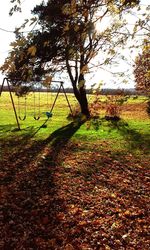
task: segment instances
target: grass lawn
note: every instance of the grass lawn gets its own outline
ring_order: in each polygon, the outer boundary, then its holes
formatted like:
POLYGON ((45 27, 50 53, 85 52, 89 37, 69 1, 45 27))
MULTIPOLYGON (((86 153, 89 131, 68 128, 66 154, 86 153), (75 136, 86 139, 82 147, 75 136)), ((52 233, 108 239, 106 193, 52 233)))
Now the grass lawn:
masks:
MULTIPOLYGON (((16 124, 10 100, 8 93, 2 93, 0 100, 0 158, 2 189, 2 236, 1 241, 2 249, 46 249, 79 250, 124 250, 142 250, 148 250, 150 246, 148 231, 149 225, 148 221, 149 201, 149 182, 150 174, 149 170, 150 164, 150 121, 145 111, 145 104, 142 97, 137 99, 131 98, 122 107, 121 120, 117 122, 106 121, 104 118, 105 110, 100 110, 100 118, 98 122, 87 122, 83 124, 76 122, 69 121, 65 118, 69 112, 64 96, 60 95, 53 112, 53 117, 46 123, 47 127, 41 128, 46 119, 45 112, 49 110, 46 101, 47 97, 45 93, 41 94, 40 120, 34 120, 34 104, 33 95, 28 96, 27 105, 27 117, 25 121, 20 121, 21 131, 14 131, 16 124)), ((23 98, 20 102, 21 115, 24 115, 24 101, 23 98)), ((68 95, 71 105, 75 106, 76 102, 72 95, 68 95)), ((49 96, 49 106, 54 99, 55 94, 49 96)), ((38 103, 36 103, 36 116, 38 113, 38 103)), ((17 97, 13 98, 17 107, 17 97)), ((38 93, 35 100, 38 101, 38 93)))

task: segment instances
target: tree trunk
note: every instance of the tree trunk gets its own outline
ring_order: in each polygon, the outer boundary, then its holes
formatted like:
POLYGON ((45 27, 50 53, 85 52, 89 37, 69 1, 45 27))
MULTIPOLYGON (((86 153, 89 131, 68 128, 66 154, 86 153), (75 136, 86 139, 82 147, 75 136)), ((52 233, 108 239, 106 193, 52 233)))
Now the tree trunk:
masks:
POLYGON ((80 95, 79 101, 78 99, 80 105, 81 111, 82 114, 86 116, 87 120, 90 116, 90 112, 89 110, 88 103, 86 93, 85 86, 84 81, 85 83, 84 76, 83 74, 80 74, 79 79, 79 97, 80 95))
POLYGON ((87 117, 85 118, 89 118, 90 116, 90 114, 88 104, 86 93, 86 90, 84 88, 80 88, 79 93, 80 91, 80 102, 79 102, 81 110, 81 113, 87 117))
POLYGON ((74 94, 79 104, 81 109, 81 113, 86 116, 87 119, 90 118, 90 113, 89 109, 88 104, 86 93, 85 86, 84 82, 85 82, 84 78, 84 74, 80 74, 78 81, 79 87, 78 89, 77 84, 77 79, 78 78, 74 79, 73 78, 70 68, 68 61, 68 59, 66 62, 67 68, 69 75, 70 79, 72 83, 74 94))

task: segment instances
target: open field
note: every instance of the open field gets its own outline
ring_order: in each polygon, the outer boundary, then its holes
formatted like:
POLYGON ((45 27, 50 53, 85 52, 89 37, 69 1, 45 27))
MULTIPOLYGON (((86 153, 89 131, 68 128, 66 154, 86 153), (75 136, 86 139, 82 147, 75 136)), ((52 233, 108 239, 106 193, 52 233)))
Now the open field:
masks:
MULTIPOLYGON (((62 95, 58 98, 52 117, 47 123, 45 128, 41 127, 46 118, 45 113, 48 109, 45 92, 41 94, 41 117, 39 121, 34 120, 34 103, 33 96, 29 96, 27 102, 27 119, 20 122, 22 131, 14 131, 16 124, 10 100, 8 93, 2 93, 0 100, 0 158, 2 189, 2 236, 1 241, 2 249, 34 249, 49 250, 53 249, 72 250, 148 250, 150 246, 149 233, 149 208, 150 201, 149 197, 150 163, 150 120, 145 111, 145 104, 143 96, 137 99, 131 98, 121 108, 121 120, 117 122, 107 121, 103 118, 105 114, 105 109, 100 110, 100 121, 89 124, 69 121, 65 118, 69 112, 66 101, 62 95)), ((71 105, 75 106, 76 102, 72 95, 68 95, 71 105)), ((22 115, 24 110, 24 99, 20 100, 22 115)), ((49 96, 49 105, 53 100, 55 96, 49 96)), ((14 97, 16 105, 18 100, 14 97)))
MULTIPOLYGON (((56 94, 49 93, 48 98, 48 104, 47 101, 47 93, 40 93, 40 120, 34 120, 34 115, 38 116, 39 112, 39 101, 38 103, 39 95, 37 92, 35 95, 35 108, 34 105, 34 96, 32 93, 27 96, 26 115, 26 121, 19 121, 22 130, 26 129, 26 132, 32 128, 35 129, 40 127, 44 123, 47 118, 46 111, 49 111, 55 98, 56 94)), ((121 106, 121 118, 127 122, 131 123, 133 125, 135 124, 136 127, 141 130, 146 126, 145 130, 148 130, 149 124, 149 119, 147 114, 145 111, 146 104, 145 101, 145 97, 140 97, 136 99, 131 97, 128 102, 121 106)), ((53 117, 47 123, 47 128, 39 130, 37 136, 38 138, 42 134, 43 138, 48 135, 56 129, 64 125, 68 124, 68 120, 66 118, 70 111, 67 104, 64 94, 60 94, 58 98, 55 106, 53 112, 53 117)), ((0 98, 0 124, 1 128, 0 130, 2 134, 6 131, 12 130, 17 127, 12 105, 9 93, 4 92, 0 98)), ((25 98, 20 98, 20 115, 23 119, 25 112, 25 108, 24 106, 25 102, 25 98)), ((72 109, 76 108, 77 103, 73 95, 68 93, 68 98, 70 102, 72 109)), ((103 130, 103 122, 100 130, 95 133, 95 128, 94 131, 91 127, 93 133, 97 136, 102 136, 103 138, 103 133, 101 133, 101 129, 103 130)), ((91 130, 90 132, 87 131, 86 126, 82 126, 84 127, 80 128, 81 134, 91 134, 91 130)), ((14 94, 13 96, 17 112, 18 114, 18 99, 14 94)), ((103 118, 105 114, 105 108, 102 108, 99 113, 101 118, 103 118)), ((92 95, 88 97, 90 104, 94 98, 92 95)), ((101 101, 104 102, 107 98, 104 96, 100 96, 101 101)), ((107 127, 106 122, 104 122, 104 129, 108 128, 107 127)), ((9 134, 12 136, 12 133, 9 134)))

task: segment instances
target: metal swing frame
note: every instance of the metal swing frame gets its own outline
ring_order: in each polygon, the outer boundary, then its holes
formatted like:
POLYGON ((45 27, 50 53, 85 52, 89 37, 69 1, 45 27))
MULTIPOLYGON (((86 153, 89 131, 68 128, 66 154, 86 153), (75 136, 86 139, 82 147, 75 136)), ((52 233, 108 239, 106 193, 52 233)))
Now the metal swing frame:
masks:
MULTIPOLYGON (((5 81, 6 83, 7 84, 10 97, 14 113, 18 129, 19 130, 21 130, 20 126, 19 119, 23 121, 24 120, 26 119, 26 113, 25 115, 22 119, 19 114, 19 117, 17 114, 16 108, 13 97, 12 92, 10 85, 11 81, 9 78, 5 77, 4 79, 3 77, 3 80, 0 91, 0 96, 1 96, 3 89, 5 81)), ((72 115, 73 112, 67 96, 67 94, 65 90, 63 84, 65 83, 61 81, 53 81, 51 82, 60 83, 60 85, 55 98, 50 110, 49 111, 51 115, 52 113, 52 112, 55 106, 56 102, 61 90, 64 94, 69 108, 72 115)), ((39 115, 38 117, 35 116, 34 118, 35 120, 39 120, 40 119, 39 115)), ((41 127, 48 121, 51 116, 50 117, 49 116, 41 127)), ((26 112, 26 109, 25 110, 26 112)))
POLYGON ((55 98, 51 108, 49 112, 52 113, 53 110, 56 103, 56 102, 61 90, 61 88, 65 96, 68 106, 72 115, 73 112, 71 106, 69 102, 69 100, 67 96, 66 92, 63 85, 65 83, 61 81, 52 81, 52 83, 55 82, 56 83, 60 83, 60 85, 55 98))

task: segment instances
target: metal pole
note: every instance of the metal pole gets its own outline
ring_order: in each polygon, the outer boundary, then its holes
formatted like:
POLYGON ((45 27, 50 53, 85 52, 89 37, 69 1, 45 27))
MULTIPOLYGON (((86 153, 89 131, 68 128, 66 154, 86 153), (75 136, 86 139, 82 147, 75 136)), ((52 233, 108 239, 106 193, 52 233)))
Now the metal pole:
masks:
MULTIPOLYGON (((60 93, 61 85, 60 86, 58 90, 57 94, 54 101, 50 111, 50 114, 52 112, 54 107, 59 94, 60 93)), ((55 80, 55 82, 56 82, 56 81, 55 80)))
POLYGON ((63 83, 61 83, 61 86, 63 90, 64 94, 68 104, 68 106, 71 112, 72 115, 73 113, 73 112, 70 104, 65 90, 63 86, 63 83))
POLYGON ((11 90, 9 83, 8 78, 6 78, 8 87, 11 100, 14 112, 17 124, 19 130, 20 130, 20 126, 17 114, 14 102, 11 90))
POLYGON ((3 80, 0 91, 0 97, 3 89, 4 83, 6 78, 3 78, 3 80))

